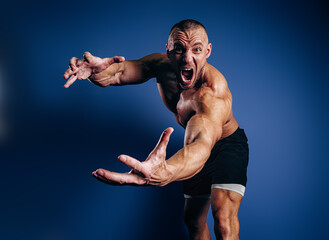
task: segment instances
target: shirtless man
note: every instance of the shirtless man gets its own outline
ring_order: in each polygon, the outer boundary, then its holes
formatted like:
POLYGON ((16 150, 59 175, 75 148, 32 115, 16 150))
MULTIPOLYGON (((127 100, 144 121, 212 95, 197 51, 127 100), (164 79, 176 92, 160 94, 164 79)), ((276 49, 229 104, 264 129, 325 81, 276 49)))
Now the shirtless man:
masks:
POLYGON ((239 231, 238 210, 244 193, 246 182, 246 172, 248 161, 248 149, 247 138, 232 115, 232 97, 225 79, 217 69, 206 62, 211 53, 212 46, 208 41, 207 32, 202 24, 194 20, 183 20, 172 27, 166 47, 167 53, 155 53, 133 61, 125 61, 124 57, 100 58, 93 56, 89 52, 84 53, 84 60, 73 57, 70 61, 70 68, 65 72, 64 77, 67 81, 64 87, 68 88, 78 79, 88 79, 93 83, 101 87, 141 83, 156 77, 159 91, 165 105, 175 116, 177 121, 185 130, 184 147, 166 161, 166 148, 173 129, 169 127, 163 132, 157 145, 145 161, 141 162, 127 155, 120 155, 119 160, 131 168, 131 172, 123 173, 110 172, 104 169, 99 169, 92 173, 94 177, 103 182, 113 185, 150 185, 163 186, 174 181, 183 181, 185 201, 184 214, 184 219, 189 231, 189 239, 211 239, 206 219, 210 204, 214 218, 215 232, 217 239, 239 239, 239 231))

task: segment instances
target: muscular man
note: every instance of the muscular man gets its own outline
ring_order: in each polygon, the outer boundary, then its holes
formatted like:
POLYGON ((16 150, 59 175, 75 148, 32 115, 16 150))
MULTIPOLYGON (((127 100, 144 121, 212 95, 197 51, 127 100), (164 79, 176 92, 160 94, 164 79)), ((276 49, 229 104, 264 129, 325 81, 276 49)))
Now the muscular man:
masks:
POLYGON ((212 46, 209 42, 206 30, 202 24, 194 20, 183 20, 172 27, 166 47, 167 53, 155 53, 133 61, 127 61, 122 57, 105 58, 101 59, 86 52, 83 59, 71 58, 70 67, 64 74, 64 78, 69 80, 65 83, 66 88, 73 84, 76 79, 88 79, 94 84, 104 87, 109 86, 141 83, 156 77, 159 91, 165 105, 175 116, 178 122, 185 130, 184 147, 166 161, 166 148, 173 129, 169 128, 163 132, 157 145, 145 161, 141 162, 127 155, 120 155, 119 160, 131 168, 129 173, 117 173, 102 169, 93 172, 93 176, 102 182, 114 185, 152 185, 163 186, 171 182, 183 180, 184 196, 185 196, 184 219, 189 231, 189 239, 211 239, 206 219, 210 204, 212 210, 215 226, 215 232, 217 239, 238 239, 239 228, 238 211, 246 186, 246 172, 248 161, 248 149, 247 138, 235 119, 232 112, 232 97, 225 79, 217 69, 206 62, 211 53, 212 46))

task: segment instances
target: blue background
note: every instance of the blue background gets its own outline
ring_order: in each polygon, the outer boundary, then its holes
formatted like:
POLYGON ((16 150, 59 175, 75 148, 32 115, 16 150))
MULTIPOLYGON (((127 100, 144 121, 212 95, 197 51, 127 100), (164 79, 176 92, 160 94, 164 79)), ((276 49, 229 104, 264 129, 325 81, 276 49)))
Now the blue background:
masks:
MULTIPOLYGON (((1 27, 0 50, 0 145, 1 174, 0 239, 94 239, 98 238, 115 240, 136 239, 187 239, 187 233, 182 220, 183 197, 181 193, 181 183, 173 183, 163 188, 112 187, 99 182, 91 176, 91 172, 100 167, 116 171, 129 170, 117 161, 117 156, 122 153, 144 160, 156 143, 163 129, 169 126, 175 127, 168 149, 169 157, 183 146, 184 131, 161 102, 154 79, 142 85, 102 88, 92 85, 87 81, 80 81, 65 90, 63 75, 72 56, 81 57, 85 50, 99 57, 122 55, 128 59, 136 59, 153 52, 164 52, 169 30, 174 23, 186 18, 197 19, 206 26, 213 49, 209 62, 220 70, 227 79, 234 98, 233 109, 240 126, 246 130, 250 144, 250 161, 246 194, 240 209, 240 239, 323 239, 327 236, 328 222, 328 141, 328 77, 329 9, 325 1, 170 1, 158 3, 153 1, 13 1, 2 5, 0 12, 1 27)), ((212 228, 212 221, 210 213, 208 219, 212 228)))

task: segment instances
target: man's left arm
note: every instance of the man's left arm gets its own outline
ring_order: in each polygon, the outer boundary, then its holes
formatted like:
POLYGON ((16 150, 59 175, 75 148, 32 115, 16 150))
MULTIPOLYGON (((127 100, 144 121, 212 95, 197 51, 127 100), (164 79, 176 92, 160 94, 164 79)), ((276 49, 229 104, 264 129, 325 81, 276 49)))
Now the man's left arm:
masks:
POLYGON ((215 144, 222 136, 222 127, 227 119, 230 112, 232 103, 230 93, 225 96, 216 96, 211 88, 202 88, 198 94, 190 103, 195 112, 188 122, 186 129, 184 147, 166 161, 166 148, 173 129, 169 128, 163 132, 157 145, 144 162, 141 162, 127 155, 120 155, 119 160, 128 166, 133 170, 128 173, 121 173, 111 172, 103 169, 99 169, 92 174, 100 181, 113 185, 152 185, 163 186, 171 182, 191 178, 201 170, 208 159, 212 149, 215 144))
POLYGON ((197 174, 201 170, 208 159, 211 153, 212 148, 221 137, 222 135, 222 128, 226 121, 230 112, 232 100, 230 96, 224 97, 215 96, 212 90, 208 88, 202 88, 196 99, 191 100, 192 107, 196 112, 190 119, 187 124, 185 134, 184 147, 166 161, 168 171, 160 172, 164 171, 160 168, 157 173, 155 173, 151 176, 150 183, 155 182, 163 182, 159 185, 164 185, 170 182, 184 180, 192 177, 197 174), (165 176, 166 172, 172 176, 168 177, 165 176))

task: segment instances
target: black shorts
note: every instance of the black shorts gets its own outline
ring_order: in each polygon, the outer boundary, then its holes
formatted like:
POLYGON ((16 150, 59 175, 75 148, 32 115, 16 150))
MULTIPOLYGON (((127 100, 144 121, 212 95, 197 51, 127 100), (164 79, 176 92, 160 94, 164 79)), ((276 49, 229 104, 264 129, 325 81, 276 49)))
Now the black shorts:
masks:
POLYGON ((243 129, 238 128, 232 135, 220 140, 214 145, 209 158, 201 171, 191 178, 183 181, 183 190, 184 194, 193 197, 193 196, 210 195, 212 185, 219 184, 238 184, 245 187, 247 182, 247 169, 249 158, 248 140, 243 129))

